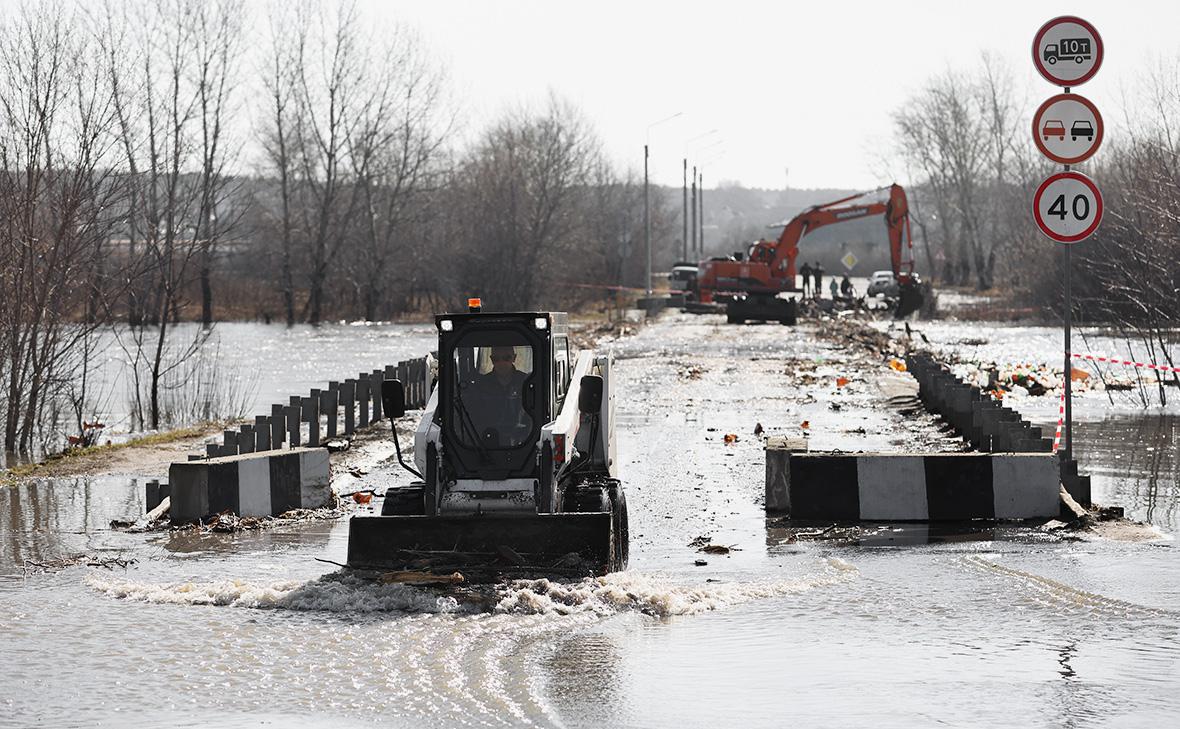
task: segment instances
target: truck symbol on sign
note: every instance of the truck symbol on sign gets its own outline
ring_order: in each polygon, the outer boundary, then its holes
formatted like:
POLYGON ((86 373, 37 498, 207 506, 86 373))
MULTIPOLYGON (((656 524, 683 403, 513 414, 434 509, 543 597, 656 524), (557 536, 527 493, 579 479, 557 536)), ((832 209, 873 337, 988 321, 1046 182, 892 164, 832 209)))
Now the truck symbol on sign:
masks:
POLYGON ((1051 65, 1055 65, 1057 61, 1071 58, 1080 65, 1083 61, 1092 59, 1091 42, 1090 38, 1066 38, 1057 43, 1051 43, 1046 45, 1043 51, 1043 59, 1051 65))

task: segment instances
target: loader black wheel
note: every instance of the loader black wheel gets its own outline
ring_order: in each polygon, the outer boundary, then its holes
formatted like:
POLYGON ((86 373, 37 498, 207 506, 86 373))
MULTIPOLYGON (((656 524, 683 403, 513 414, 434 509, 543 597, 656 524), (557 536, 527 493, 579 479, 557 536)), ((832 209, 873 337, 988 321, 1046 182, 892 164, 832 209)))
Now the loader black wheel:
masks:
POLYGON ((612 571, 621 571, 627 568, 629 557, 629 522, 628 518, 626 496, 621 487, 616 486, 610 489, 614 544, 613 545, 614 564, 612 564, 612 571))
POLYGON ((409 486, 387 488, 381 512, 381 516, 398 516, 425 515, 425 496, 423 484, 413 484, 409 486))
POLYGON ((568 513, 598 513, 611 511, 612 503, 606 490, 600 487, 584 488, 572 487, 566 490, 562 505, 562 511, 568 513))
POLYGON ((727 315, 727 323, 732 324, 745 324, 745 318, 737 315, 727 315))

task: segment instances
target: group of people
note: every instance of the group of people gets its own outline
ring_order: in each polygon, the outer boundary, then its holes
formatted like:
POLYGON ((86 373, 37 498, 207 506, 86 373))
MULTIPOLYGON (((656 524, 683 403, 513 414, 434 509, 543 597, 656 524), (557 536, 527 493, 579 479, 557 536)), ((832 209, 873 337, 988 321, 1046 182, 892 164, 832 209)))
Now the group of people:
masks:
MULTIPOLYGON (((805 297, 821 298, 822 294, 824 269, 818 261, 813 265, 805 262, 799 270, 802 281, 801 288, 805 297)), ((834 276, 829 283, 830 294, 833 300, 843 299, 850 300, 855 297, 855 289, 846 273, 838 284, 834 276)))

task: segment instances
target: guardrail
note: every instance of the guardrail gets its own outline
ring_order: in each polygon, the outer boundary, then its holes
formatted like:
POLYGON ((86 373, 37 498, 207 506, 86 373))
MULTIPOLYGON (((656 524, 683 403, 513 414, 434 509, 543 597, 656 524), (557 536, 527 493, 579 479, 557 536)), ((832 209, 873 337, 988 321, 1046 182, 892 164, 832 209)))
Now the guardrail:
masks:
POLYGON ((205 455, 190 455, 189 460, 220 457, 305 446, 319 446, 342 435, 348 435, 382 418, 381 387, 386 379, 399 379, 404 385, 406 407, 413 409, 425 408, 433 385, 428 356, 403 361, 369 372, 360 372, 356 378, 328 382, 326 388, 313 388, 307 396, 291 395, 286 404, 272 404, 269 415, 257 415, 252 423, 246 423, 233 430, 224 430, 220 443, 207 443, 205 455))

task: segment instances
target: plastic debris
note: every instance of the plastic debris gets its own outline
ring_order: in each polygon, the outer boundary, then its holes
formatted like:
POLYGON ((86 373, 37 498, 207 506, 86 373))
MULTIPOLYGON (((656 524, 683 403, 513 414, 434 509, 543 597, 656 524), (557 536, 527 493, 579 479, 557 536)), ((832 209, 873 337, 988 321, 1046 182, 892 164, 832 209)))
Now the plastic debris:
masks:
POLYGON ((841 376, 836 379, 836 388, 842 388, 849 384, 850 380, 845 377, 841 376))
POLYGON ((727 444, 732 444, 739 441, 737 434, 732 433, 728 433, 724 435, 724 442, 727 444))
POLYGON ((889 361, 889 367, 896 371, 901 372, 906 372, 907 370, 906 364, 902 361, 898 359, 894 358, 889 361))

